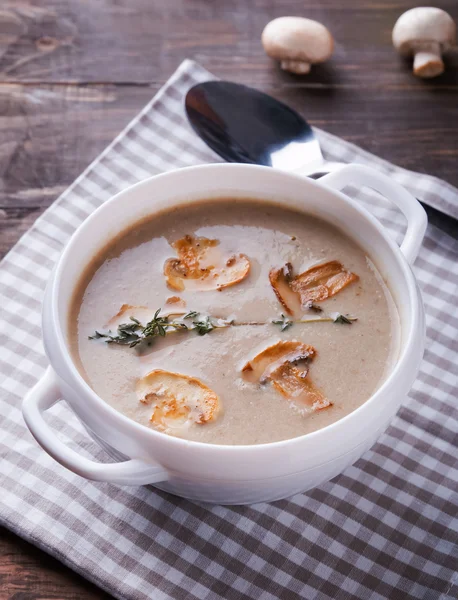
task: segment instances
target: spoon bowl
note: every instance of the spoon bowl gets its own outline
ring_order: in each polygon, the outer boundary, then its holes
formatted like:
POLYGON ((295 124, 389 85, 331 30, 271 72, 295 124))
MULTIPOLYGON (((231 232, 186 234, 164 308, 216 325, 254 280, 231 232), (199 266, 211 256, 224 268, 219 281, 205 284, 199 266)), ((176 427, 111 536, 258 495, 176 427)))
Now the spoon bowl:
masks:
MULTIPOLYGON (((250 87, 232 82, 216 80, 197 84, 188 91, 185 100, 185 108, 190 123, 197 135, 222 158, 229 162, 258 164, 296 173, 316 179, 327 173, 341 169, 345 163, 325 161, 322 154, 319 143, 312 128, 302 116, 288 106, 268 95, 250 87)), ((455 219, 421 202, 427 211, 430 221, 457 239, 458 233, 455 219)))
POLYGON ((341 168, 341 163, 328 163, 324 161, 319 144, 311 126, 295 111, 286 105, 270 96, 247 86, 226 81, 208 81, 194 86, 188 91, 185 101, 185 107, 188 118, 193 129, 216 153, 229 162, 258 164, 272 167, 287 171, 300 171, 304 174, 334 170, 336 164, 341 168))

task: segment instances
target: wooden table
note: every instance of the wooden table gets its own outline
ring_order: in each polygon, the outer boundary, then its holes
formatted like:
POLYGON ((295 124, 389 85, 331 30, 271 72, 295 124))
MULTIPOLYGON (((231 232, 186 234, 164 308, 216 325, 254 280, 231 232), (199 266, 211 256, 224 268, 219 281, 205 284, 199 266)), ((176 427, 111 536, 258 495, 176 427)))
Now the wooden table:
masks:
MULTIPOLYGON (((401 12, 420 3, 413 0, 388 1, 292 0, 19 0, 1 3, 0 14, 0 174, 2 183, 0 199, 0 255, 4 254, 43 211, 99 153, 154 94, 185 57, 193 58, 220 77, 253 85, 292 105, 307 117, 310 122, 406 168, 435 175, 458 186, 458 53, 448 59, 446 73, 435 80, 418 80, 411 75, 409 63, 398 58, 391 45, 391 28, 401 12), (336 39, 335 55, 328 64, 314 68, 311 74, 303 79, 283 72, 262 53, 260 33, 270 19, 291 13, 317 19, 328 26, 336 39)), ((0 528, 0 599, 19 598, 100 599, 109 597, 41 551, 0 528)), ((458 21, 457 0, 441 0, 435 4, 447 10, 458 21)), ((456 227, 432 212, 429 217, 445 228, 456 227)))

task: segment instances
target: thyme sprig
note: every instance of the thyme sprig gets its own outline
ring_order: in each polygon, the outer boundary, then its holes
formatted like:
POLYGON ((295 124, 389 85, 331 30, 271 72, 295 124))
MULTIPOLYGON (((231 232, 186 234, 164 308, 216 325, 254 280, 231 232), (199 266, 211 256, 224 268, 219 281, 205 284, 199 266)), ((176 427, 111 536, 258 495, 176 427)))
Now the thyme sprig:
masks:
MULTIPOLYGON (((326 322, 331 322, 339 324, 344 324, 351 325, 358 318, 336 312, 333 316, 320 316, 309 318, 311 317, 295 320, 291 320, 282 313, 280 319, 272 320, 272 324, 279 325, 282 332, 293 326, 294 324, 301 323, 326 322)), ((322 312, 321 307, 315 307, 319 310, 314 312, 322 312)), ((312 308, 310 305, 308 308, 312 308)))
POLYGON ((331 322, 339 324, 343 324, 350 325, 354 322, 358 320, 357 318, 349 315, 345 315, 340 313, 335 313, 331 316, 323 316, 314 318, 310 318, 302 319, 294 322, 297 323, 323 322, 331 322))
POLYGON ((156 337, 164 337, 173 331, 190 331, 195 330, 200 337, 210 332, 216 328, 221 328, 230 326, 232 322, 224 321, 219 319, 215 323, 209 315, 199 320, 200 313, 196 311, 192 311, 182 317, 182 320, 170 320, 168 315, 160 316, 161 309, 158 309, 151 320, 144 325, 139 320, 132 316, 130 318, 130 322, 118 325, 116 333, 113 333, 110 329, 106 332, 95 331, 93 335, 89 336, 89 340, 98 339, 102 339, 107 343, 112 343, 120 345, 127 345, 132 348, 145 341, 149 346, 156 337), (191 326, 184 322, 185 319, 193 319, 191 326))
MULTIPOLYGON (((206 315, 202 316, 198 311, 191 311, 178 320, 170 320, 170 316, 160 314, 162 309, 158 309, 154 314, 153 318, 144 325, 135 317, 131 316, 129 322, 119 324, 115 333, 110 330, 103 332, 96 330, 93 335, 89 336, 90 341, 100 339, 109 344, 125 345, 133 348, 142 343, 150 345, 156 337, 164 337, 169 333, 183 331, 195 331, 200 336, 206 335, 216 329, 234 326, 265 325, 269 323, 256 321, 244 322, 230 321, 206 315), (192 323, 188 324, 184 321, 192 319, 192 323)), ((280 332, 285 331, 294 325, 300 323, 323 322, 333 322, 339 324, 351 325, 358 318, 336 312, 333 316, 321 316, 292 320, 282 313, 280 318, 271 321, 272 324, 280 326, 280 332)))
POLYGON ((310 319, 300 319, 294 323, 317 323, 321 322, 326 323, 338 323, 344 325, 350 325, 359 319, 356 317, 352 317, 349 315, 344 315, 340 313, 335 313, 334 316, 324 317, 318 317, 310 319))
POLYGON ((88 336, 90 340, 95 339, 103 339, 107 343, 113 343, 123 345, 127 345, 130 347, 134 347, 141 341, 143 336, 142 333, 145 328, 141 324, 137 319, 130 317, 131 322, 120 324, 117 329, 117 334, 113 335, 110 329, 107 333, 100 332, 96 330, 92 336, 88 336))

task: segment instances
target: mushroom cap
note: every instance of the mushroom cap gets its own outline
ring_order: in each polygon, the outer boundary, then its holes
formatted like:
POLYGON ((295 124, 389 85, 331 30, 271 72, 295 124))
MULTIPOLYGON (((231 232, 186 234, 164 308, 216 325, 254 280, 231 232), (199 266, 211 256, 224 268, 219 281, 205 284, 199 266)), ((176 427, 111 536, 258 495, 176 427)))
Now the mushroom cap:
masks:
POLYGON ((251 264, 246 254, 235 254, 224 257, 218 247, 219 241, 202 237, 187 235, 172 244, 179 257, 167 259, 163 269, 167 284, 173 290, 182 291, 186 289, 209 290, 220 290, 237 284, 247 277, 250 270, 251 264))
POLYGON ((332 55, 334 44, 333 37, 327 28, 319 22, 305 18, 288 16, 274 19, 265 26, 262 35, 262 44, 267 55, 278 60, 285 60, 304 61, 311 64, 324 62, 332 55))
POLYGON ((398 19, 393 29, 392 36, 393 45, 400 53, 407 56, 412 54, 417 49, 426 44, 435 43, 439 44, 442 52, 446 51, 455 43, 456 37, 456 26, 454 21, 450 15, 442 9, 431 7, 418 7, 409 10, 402 14, 398 19))
POLYGON ((323 301, 335 295, 350 284, 358 280, 359 276, 345 269, 343 265, 337 260, 333 260, 316 265, 293 277, 292 265, 288 263, 282 268, 273 268, 269 273, 269 279, 275 294, 285 310, 289 315, 301 314, 310 302, 323 301))
POLYGON ((197 378, 160 369, 155 369, 137 381, 136 392, 139 402, 153 405, 153 412, 150 421, 158 430, 170 433, 196 424, 201 425, 213 421, 217 416, 220 409, 220 403, 217 394, 197 378))
POLYGON ((249 381, 259 382, 263 383, 270 378, 270 374, 281 365, 311 359, 316 355, 316 350, 311 346, 295 340, 283 340, 275 343, 269 346, 260 352, 243 366, 242 371, 245 378, 249 381))

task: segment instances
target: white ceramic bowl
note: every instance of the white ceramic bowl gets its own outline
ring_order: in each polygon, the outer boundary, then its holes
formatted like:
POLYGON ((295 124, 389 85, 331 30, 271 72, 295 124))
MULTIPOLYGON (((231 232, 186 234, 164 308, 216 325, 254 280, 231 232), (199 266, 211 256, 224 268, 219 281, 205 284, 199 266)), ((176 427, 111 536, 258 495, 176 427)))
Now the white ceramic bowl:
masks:
POLYGON ((350 165, 317 181, 265 167, 231 164, 218 164, 193 167, 162 174, 137 184, 117 195, 94 212, 78 229, 63 252, 47 288, 43 310, 43 334, 46 353, 51 365, 43 377, 25 398, 23 405, 24 418, 33 435, 45 450, 60 463, 85 478, 129 485, 148 484, 194 500, 216 503, 238 504, 279 499, 304 491, 332 478, 354 462, 371 446, 385 429, 408 392, 416 376, 424 349, 425 328, 423 307, 419 291, 410 267, 416 256, 426 229, 426 216, 420 204, 403 188, 378 172, 359 165, 350 165), (338 226, 359 243, 370 256, 388 283, 399 311, 401 326, 401 347, 398 360, 389 377, 367 402, 343 419, 321 430, 291 440, 252 446, 209 445, 165 435, 130 420, 105 403, 83 380, 73 362, 68 349, 66 326, 70 300, 76 283, 91 258, 112 237, 143 217, 171 207, 211 198, 215 201, 229 196, 262 198, 265 203, 276 202, 317 215, 338 226), (43 412, 61 399, 65 399, 92 437, 121 462, 100 464, 87 459, 65 445, 43 419, 43 412), (394 202, 406 216, 408 229, 400 248, 392 241, 378 221, 351 199, 339 191, 347 184, 372 187, 394 202))

